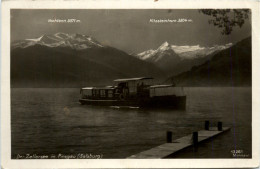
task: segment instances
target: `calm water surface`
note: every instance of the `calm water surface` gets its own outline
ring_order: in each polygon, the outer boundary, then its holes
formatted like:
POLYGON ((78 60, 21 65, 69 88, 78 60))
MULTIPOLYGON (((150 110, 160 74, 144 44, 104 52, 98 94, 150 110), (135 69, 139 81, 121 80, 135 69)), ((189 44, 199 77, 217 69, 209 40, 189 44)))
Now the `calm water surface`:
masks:
POLYGON ((251 157, 252 136, 251 135, 251 114, 252 109, 251 92, 251 88, 236 88, 228 87, 226 88, 184 88, 187 95, 187 108, 185 111, 171 110, 150 110, 128 109, 116 109, 108 107, 95 107, 84 105, 83 106, 78 103, 79 93, 79 89, 65 88, 15 88, 11 89, 11 140, 12 158, 17 158, 17 154, 74 154, 82 153, 87 154, 102 155, 103 158, 124 158, 161 144, 165 143, 167 130, 173 131, 173 140, 189 134, 204 128, 204 120, 210 120, 212 126, 216 126, 217 121, 222 121, 224 126, 232 127, 231 131, 217 137, 201 144, 196 152, 193 148, 189 148, 173 156, 175 158, 233 158, 230 150, 243 150, 243 154, 247 154, 251 157))

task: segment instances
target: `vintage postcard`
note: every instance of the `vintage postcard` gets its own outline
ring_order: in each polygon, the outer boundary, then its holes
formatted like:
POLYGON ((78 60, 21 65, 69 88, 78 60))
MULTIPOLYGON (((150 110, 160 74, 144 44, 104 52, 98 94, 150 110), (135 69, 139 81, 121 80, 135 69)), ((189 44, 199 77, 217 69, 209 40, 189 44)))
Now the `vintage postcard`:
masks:
POLYGON ((259 1, 176 1, 162 0, 137 1, 2 1, 1 111, 1 152, 3 168, 208 168, 235 168, 259 166, 259 116, 260 104, 259 89, 260 83, 258 78, 260 61, 259 57, 259 1))

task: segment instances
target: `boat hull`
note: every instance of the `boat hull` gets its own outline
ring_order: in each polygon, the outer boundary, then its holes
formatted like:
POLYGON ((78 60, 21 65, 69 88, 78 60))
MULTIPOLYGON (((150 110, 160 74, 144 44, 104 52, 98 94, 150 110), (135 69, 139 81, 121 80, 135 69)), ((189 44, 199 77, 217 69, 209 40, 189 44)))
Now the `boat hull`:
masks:
POLYGON ((185 109, 186 107, 186 96, 155 96, 155 97, 139 99, 131 100, 99 100, 85 99, 81 99, 78 101, 82 104, 90 105, 103 106, 124 106, 144 108, 166 108, 185 109))

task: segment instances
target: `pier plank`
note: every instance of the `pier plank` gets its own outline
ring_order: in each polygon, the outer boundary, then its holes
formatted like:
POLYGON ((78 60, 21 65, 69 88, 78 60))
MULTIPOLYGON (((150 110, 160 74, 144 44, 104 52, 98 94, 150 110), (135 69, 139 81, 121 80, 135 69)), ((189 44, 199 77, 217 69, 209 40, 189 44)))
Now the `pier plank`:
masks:
MULTIPOLYGON (((128 159, 157 159, 164 158, 177 152, 193 145, 192 140, 192 134, 191 134, 175 140, 171 143, 166 143, 153 148, 128 157, 128 159)), ((218 131, 217 127, 212 127, 208 129, 210 130, 202 130, 198 132, 198 142, 201 142, 218 135, 226 131, 230 130, 230 128, 228 127, 223 127, 222 131, 218 131)))

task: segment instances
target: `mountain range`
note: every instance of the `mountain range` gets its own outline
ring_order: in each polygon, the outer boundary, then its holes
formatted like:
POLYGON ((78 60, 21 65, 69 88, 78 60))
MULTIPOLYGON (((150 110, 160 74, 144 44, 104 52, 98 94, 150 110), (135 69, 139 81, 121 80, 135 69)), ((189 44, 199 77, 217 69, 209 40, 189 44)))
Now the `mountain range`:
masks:
POLYGON ((151 49, 140 53, 136 55, 135 56, 140 59, 154 64, 166 72, 170 75, 175 75, 183 72, 188 70, 194 66, 199 65, 212 58, 212 56, 220 51, 228 48, 232 46, 232 43, 231 43, 224 45, 217 45, 210 47, 202 47, 198 45, 192 46, 182 46, 172 45, 167 42, 164 42, 163 44, 156 49, 151 49))
POLYGON ((176 83, 181 86, 252 86, 252 47, 251 36, 237 43, 231 47, 223 50, 215 54, 211 59, 200 65, 192 67, 189 71, 184 72, 178 75, 168 78, 166 82, 167 83, 174 81, 176 83))
POLYGON ((79 34, 71 34, 58 33, 51 35, 44 35, 38 38, 15 41, 11 44, 11 87, 78 87, 88 85, 111 85, 113 79, 125 77, 137 77, 141 76, 164 77, 164 72, 152 64, 131 56, 123 51, 107 46, 102 45, 91 37, 79 34))
POLYGON ((250 86, 252 78, 251 65, 251 37, 243 40, 235 44, 217 45, 210 47, 201 47, 200 45, 190 46, 182 46, 172 45, 166 42, 153 51, 153 49, 142 52, 136 55, 132 55, 120 50, 100 43, 92 37, 80 34, 73 34, 57 33, 53 34, 43 35, 37 38, 32 39, 18 40, 11 43, 11 87, 74 87, 111 85, 113 80, 119 78, 144 77, 153 77, 160 81, 164 81, 164 83, 170 83, 174 82, 181 86, 250 86))
POLYGON ((87 49, 90 48, 98 48, 105 47, 98 42, 94 39, 92 37, 80 34, 71 34, 61 33, 57 33, 55 34, 43 35, 37 38, 33 39, 29 39, 14 41, 12 44, 12 49, 19 48, 26 48, 32 46, 38 45, 55 48, 56 47, 67 47, 72 49, 81 50, 87 49))

